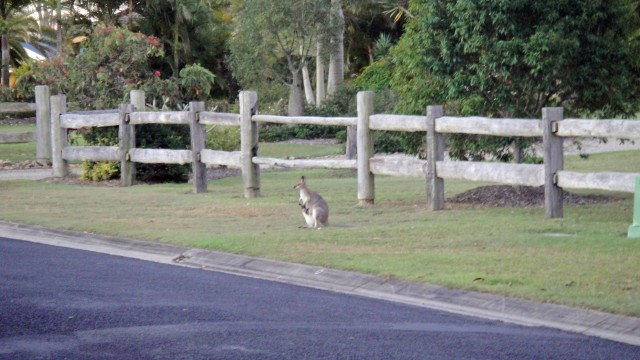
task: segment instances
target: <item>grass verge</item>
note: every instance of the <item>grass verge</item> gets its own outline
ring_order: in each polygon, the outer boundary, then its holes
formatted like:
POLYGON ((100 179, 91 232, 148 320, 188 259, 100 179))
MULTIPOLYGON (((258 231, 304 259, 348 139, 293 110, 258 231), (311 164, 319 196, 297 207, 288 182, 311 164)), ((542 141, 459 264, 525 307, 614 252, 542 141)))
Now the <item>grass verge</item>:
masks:
MULTIPOLYGON (((297 194, 292 188, 302 171, 272 171, 262 173, 262 197, 249 200, 242 198, 242 182, 238 176, 212 181, 207 194, 193 194, 189 184, 138 185, 130 188, 73 185, 39 181, 0 181, 0 220, 164 242, 349 270, 412 281, 507 295, 636 316, 640 316, 640 241, 625 237, 632 218, 633 201, 631 194, 613 194, 617 200, 606 205, 566 206, 564 219, 544 220, 544 208, 488 208, 480 206, 449 205, 445 211, 431 212, 425 208, 425 183, 420 179, 376 177, 376 206, 356 207, 356 175, 353 171, 304 170, 311 189, 322 194, 331 207, 330 227, 320 230, 298 229, 304 223, 297 204, 297 194)), ((602 170, 640 172, 639 151, 592 155, 588 161, 567 156, 566 169, 593 171, 594 164, 601 164, 602 170)), ((484 184, 446 180, 446 197, 484 184)))

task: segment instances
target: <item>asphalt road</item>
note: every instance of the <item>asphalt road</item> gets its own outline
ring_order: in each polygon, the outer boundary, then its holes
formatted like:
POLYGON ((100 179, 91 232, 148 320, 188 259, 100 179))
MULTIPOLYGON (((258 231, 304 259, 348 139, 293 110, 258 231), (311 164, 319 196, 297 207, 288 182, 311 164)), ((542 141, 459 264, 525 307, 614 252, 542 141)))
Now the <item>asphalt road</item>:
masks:
POLYGON ((0 238, 0 359, 346 359, 640 359, 640 347, 544 328, 524 327, 378 300, 203 270, 0 238))

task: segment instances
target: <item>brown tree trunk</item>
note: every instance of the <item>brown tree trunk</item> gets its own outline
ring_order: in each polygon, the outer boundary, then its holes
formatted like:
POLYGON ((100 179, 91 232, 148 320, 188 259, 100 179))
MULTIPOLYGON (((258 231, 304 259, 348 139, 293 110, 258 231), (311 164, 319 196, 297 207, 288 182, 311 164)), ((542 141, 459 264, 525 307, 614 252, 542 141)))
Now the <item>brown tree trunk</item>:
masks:
POLYGON ((304 111, 303 86, 301 78, 300 71, 292 71, 292 83, 290 86, 288 108, 288 116, 299 116, 303 115, 304 111))
POLYGON ((9 69, 10 57, 8 44, 8 40, 5 34, 1 37, 1 41, 2 73, 0 84, 3 87, 9 87, 10 76, 9 69))

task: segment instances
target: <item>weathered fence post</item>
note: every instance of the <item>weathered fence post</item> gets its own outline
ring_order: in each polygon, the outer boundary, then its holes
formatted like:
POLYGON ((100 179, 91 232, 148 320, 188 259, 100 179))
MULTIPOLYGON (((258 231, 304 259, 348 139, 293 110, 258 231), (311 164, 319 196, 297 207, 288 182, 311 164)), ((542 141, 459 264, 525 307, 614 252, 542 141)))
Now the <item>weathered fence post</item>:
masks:
POLYGON ((35 86, 36 119, 36 161, 40 164, 50 164, 52 159, 51 115, 50 106, 50 96, 49 87, 45 85, 35 86))
POLYGON ((369 160, 374 155, 372 136, 369 124, 370 118, 374 111, 373 102, 375 93, 371 91, 362 91, 357 93, 357 174, 358 188, 357 192, 358 200, 358 205, 362 206, 373 204, 375 196, 374 179, 374 175, 370 170, 369 160))
MULTIPOLYGON (((146 105, 145 92, 142 90, 130 90, 130 102, 133 106, 132 112, 142 112, 146 111, 146 105)), ((130 136, 130 142, 128 146, 129 150, 130 149, 136 148, 136 130, 135 125, 128 124, 129 128, 130 136)), ((133 161, 128 163, 130 174, 130 186, 136 178, 136 165, 133 161)))
POLYGON ((628 232, 628 238, 640 238, 640 175, 637 175, 635 181, 634 205, 633 220, 633 224, 629 227, 628 232))
POLYGON ((63 159, 63 149, 67 144, 67 133, 66 129, 61 127, 61 115, 66 113, 66 95, 58 95, 52 96, 50 101, 51 105, 51 130, 52 158, 52 168, 54 177, 64 177, 68 175, 69 171, 69 162, 63 159))
POLYGON ((444 161, 444 143, 442 134, 436 132, 435 127, 436 119, 443 116, 443 106, 427 106, 426 122, 427 126, 427 148, 427 158, 426 185, 427 201, 428 205, 432 211, 441 210, 444 208, 444 179, 437 176, 436 166, 438 161, 444 161))
POLYGON ((563 218, 563 191, 557 184, 557 172, 563 170, 564 165, 563 150, 563 138, 555 135, 559 126, 558 122, 563 120, 563 107, 556 107, 552 108, 542 108, 544 159, 545 195, 545 218, 563 218))
POLYGON ((256 114, 257 108, 257 93, 253 91, 242 91, 239 95, 241 136, 241 152, 242 174, 245 198, 254 198, 260 196, 260 172, 259 165, 253 163, 253 157, 258 155, 258 128, 256 123, 252 121, 252 116, 256 114))
POLYGON ((119 141, 120 163, 121 186, 125 187, 132 186, 134 178, 134 163, 129 160, 129 151, 135 144, 135 138, 132 142, 132 139, 135 135, 133 130, 134 126, 130 124, 130 114, 133 109, 133 105, 129 104, 121 104, 119 108, 119 141))
POLYGON ((130 102, 134 107, 133 111, 138 111, 140 112, 145 111, 145 106, 146 108, 145 101, 145 92, 142 90, 131 90, 130 93, 130 102))
POLYGON ((200 112, 204 111, 205 107, 204 102, 190 102, 189 108, 190 114, 190 122, 191 144, 192 157, 193 189, 194 193, 203 193, 207 192, 207 173, 206 164, 201 161, 200 154, 205 147, 206 139, 206 130, 204 124, 199 123, 200 112))

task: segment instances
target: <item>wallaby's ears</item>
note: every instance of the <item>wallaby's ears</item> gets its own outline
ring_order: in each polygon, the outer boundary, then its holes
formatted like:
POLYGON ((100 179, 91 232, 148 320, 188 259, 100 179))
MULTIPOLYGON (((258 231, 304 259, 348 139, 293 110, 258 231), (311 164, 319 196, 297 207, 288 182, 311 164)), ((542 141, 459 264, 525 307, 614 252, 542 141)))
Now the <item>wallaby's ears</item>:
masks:
POLYGON ((294 188, 296 188, 296 189, 303 185, 305 185, 305 177, 303 176, 301 176, 301 179, 299 183, 295 185, 294 184, 294 188))

